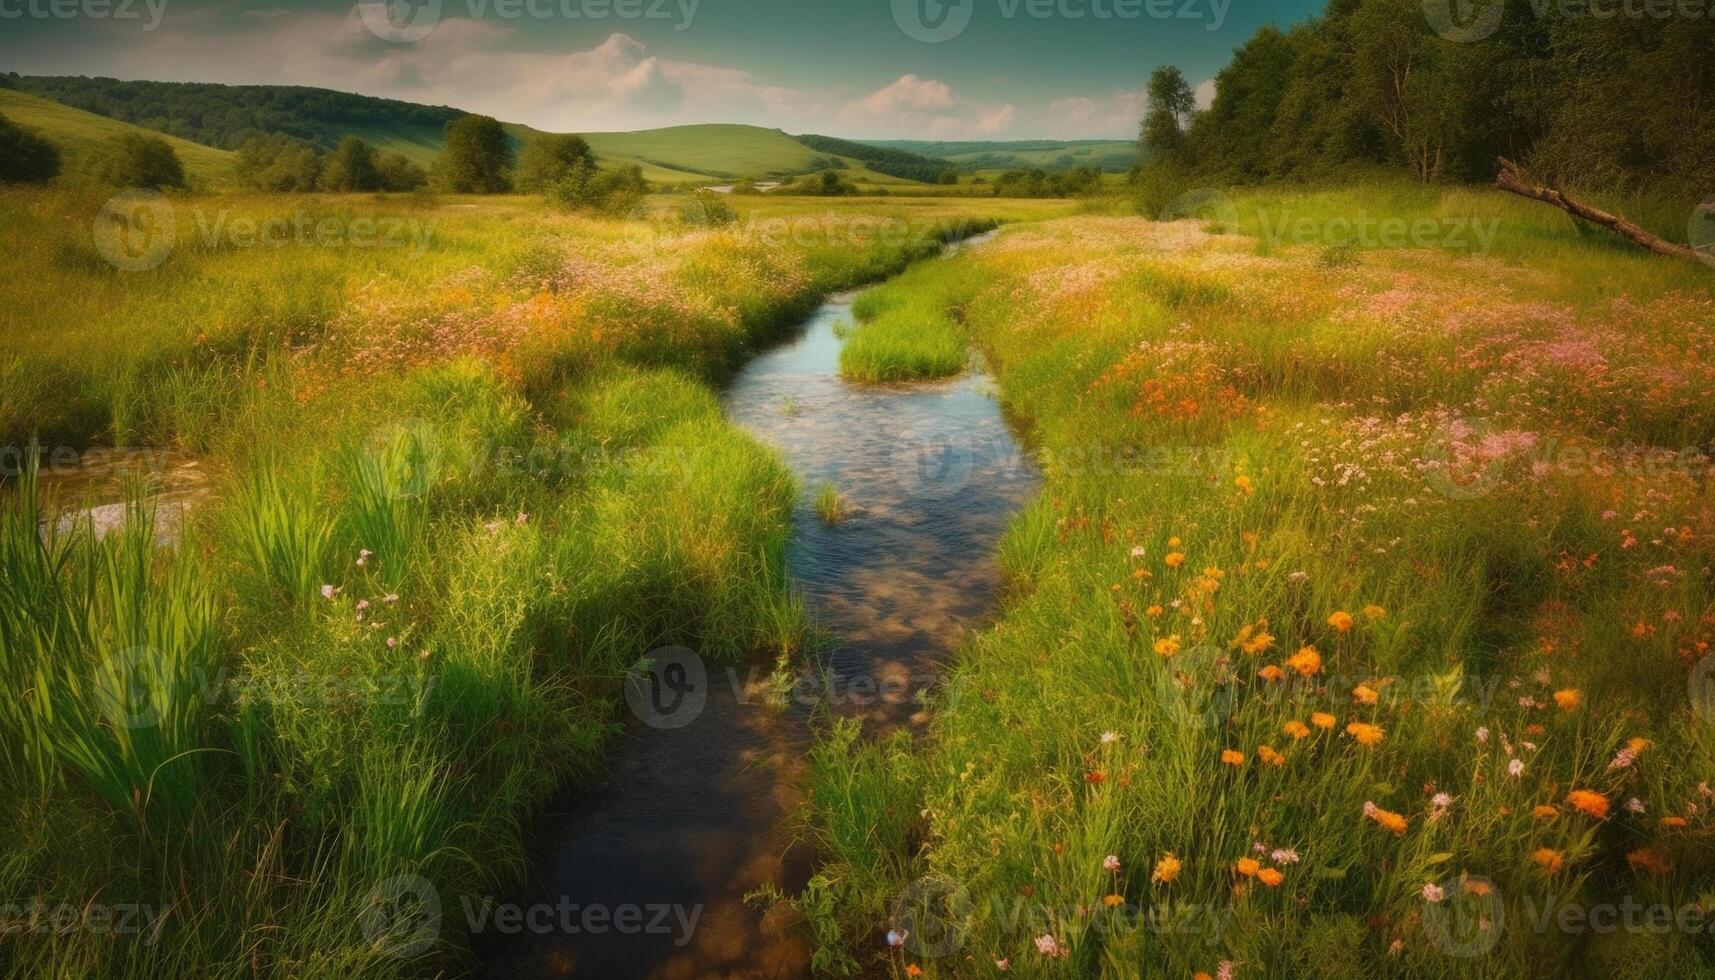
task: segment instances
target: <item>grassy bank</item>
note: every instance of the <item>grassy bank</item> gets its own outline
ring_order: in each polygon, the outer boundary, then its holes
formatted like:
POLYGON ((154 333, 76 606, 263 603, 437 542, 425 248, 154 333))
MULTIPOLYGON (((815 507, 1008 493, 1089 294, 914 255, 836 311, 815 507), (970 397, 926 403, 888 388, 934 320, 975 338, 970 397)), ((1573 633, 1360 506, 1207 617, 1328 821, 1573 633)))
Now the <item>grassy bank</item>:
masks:
POLYGON ((597 771, 626 669, 652 646, 682 642, 714 658, 791 657, 804 631, 784 581, 783 552, 795 486, 779 459, 724 422, 712 385, 831 290, 871 280, 932 252, 963 212, 949 205, 875 211, 810 204, 712 231, 656 220, 606 223, 543 213, 534 202, 235 197, 172 198, 172 246, 152 269, 118 272, 91 233, 103 201, 64 192, 8 192, 0 200, 0 238, 27 274, 0 285, 6 337, 0 427, 13 448, 35 435, 56 459, 94 443, 169 447, 204 458, 215 477, 174 551, 158 551, 144 521, 102 540, 81 526, 39 540, 40 510, 29 478, 5 503, 0 538, 0 672, 17 695, 1 713, 0 893, 41 912, 0 940, 8 968, 38 976, 424 975, 456 967, 466 939, 463 897, 498 890, 521 870, 523 823, 556 785, 597 771), (125 927, 48 928, 54 913, 125 913, 125 927))
POLYGON ((1046 480, 1041 498, 1017 518, 999 553, 1012 589, 997 622, 971 639, 941 695, 931 736, 869 744, 842 728, 816 751, 812 814, 829 858, 806 896, 827 968, 947 976, 1527 977, 1712 975, 1706 931, 1590 928, 1582 915, 1631 903, 1677 910, 1715 908, 1715 749, 1701 677, 1715 632, 1708 463, 1694 448, 1715 438, 1715 290, 1708 267, 1647 257, 1579 233, 1557 213, 1487 192, 1372 187, 1337 192, 1233 194, 1226 214, 1171 224, 1089 216, 1005 231, 995 243, 948 261, 945 275, 979 281, 960 318, 1028 432, 1046 480), (1414 240, 1352 240, 1358 218, 1421 223, 1414 240), (889 928, 910 933, 896 949, 883 942, 889 928))

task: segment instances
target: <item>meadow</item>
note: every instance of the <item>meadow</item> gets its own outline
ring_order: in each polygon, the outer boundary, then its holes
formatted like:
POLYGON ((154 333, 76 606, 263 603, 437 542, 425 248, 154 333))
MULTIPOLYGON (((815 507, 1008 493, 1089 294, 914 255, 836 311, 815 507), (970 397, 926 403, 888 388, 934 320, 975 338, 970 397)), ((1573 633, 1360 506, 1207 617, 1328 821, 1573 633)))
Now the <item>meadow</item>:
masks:
POLYGON ((817 964, 827 972, 939 977, 1715 977, 1707 918, 1715 906, 1715 746, 1707 681, 1715 623, 1709 449, 1715 426, 1715 273, 1698 263, 1660 260, 1577 229, 1561 214, 1493 192, 1383 183, 1331 189, 1263 189, 1208 196, 1181 222, 1089 215, 1002 229, 996 241, 904 276, 867 296, 848 376, 940 374, 967 354, 922 359, 927 338, 948 337, 982 355, 1045 476, 1043 494, 1014 521, 998 555, 1009 588, 993 623, 970 638, 934 700, 930 734, 869 740, 852 724, 837 726, 815 752, 810 821, 827 857, 801 901, 820 939, 817 964))
POLYGON ((1065 208, 1028 202, 764 202, 728 228, 687 226, 669 197, 637 221, 560 215, 527 198, 184 195, 115 215, 99 191, 59 187, 0 195, 0 240, 21 274, 0 284, 0 426, 13 479, 0 519, 0 674, 14 696, 1 710, 0 894, 30 899, 9 912, 4 958, 19 974, 133 976, 400 976, 459 972, 467 965, 459 899, 504 890, 522 874, 527 823, 552 792, 598 773, 605 745, 620 728, 619 685, 641 652, 680 642, 718 659, 790 660, 803 646, 807 623, 782 574, 796 487, 779 458, 722 419, 716 387, 749 352, 777 337, 829 292, 876 280, 938 250, 944 238, 1065 208), (111 535, 48 519, 79 500, 66 483, 111 445, 200 460, 210 477, 169 549, 158 548, 145 483, 131 487, 135 519, 111 535), (422 942, 423 896, 398 883, 430 882, 446 915, 422 942), (33 439, 45 464, 21 464, 33 439))

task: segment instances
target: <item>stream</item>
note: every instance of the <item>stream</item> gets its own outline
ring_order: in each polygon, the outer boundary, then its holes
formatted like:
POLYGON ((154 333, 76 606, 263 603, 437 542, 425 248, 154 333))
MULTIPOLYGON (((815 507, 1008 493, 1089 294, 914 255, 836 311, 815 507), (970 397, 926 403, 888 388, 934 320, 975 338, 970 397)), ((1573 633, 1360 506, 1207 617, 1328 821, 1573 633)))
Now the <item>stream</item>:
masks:
POLYGON ((784 454, 801 488, 787 560, 791 581, 830 640, 780 708, 764 688, 770 666, 705 666, 691 651, 656 655, 669 691, 651 691, 628 730, 611 751, 609 774, 599 784, 561 801, 539 822, 533 880, 524 892, 533 907, 572 908, 576 926, 477 937, 492 977, 668 978, 801 978, 809 974, 810 947, 789 905, 747 904, 746 895, 768 885, 790 894, 806 884, 813 855, 788 821, 800 804, 816 706, 865 721, 865 734, 927 723, 916 694, 934 683, 967 631, 985 621, 997 589, 994 550, 1013 512, 1036 490, 1037 476, 1004 420, 988 377, 977 368, 953 380, 889 386, 850 385, 837 374, 842 326, 850 324, 853 293, 834 297, 812 315, 796 338, 753 359, 725 393, 728 417, 784 454), (830 525, 815 513, 812 499, 824 483, 836 487, 848 503, 845 520, 830 525))

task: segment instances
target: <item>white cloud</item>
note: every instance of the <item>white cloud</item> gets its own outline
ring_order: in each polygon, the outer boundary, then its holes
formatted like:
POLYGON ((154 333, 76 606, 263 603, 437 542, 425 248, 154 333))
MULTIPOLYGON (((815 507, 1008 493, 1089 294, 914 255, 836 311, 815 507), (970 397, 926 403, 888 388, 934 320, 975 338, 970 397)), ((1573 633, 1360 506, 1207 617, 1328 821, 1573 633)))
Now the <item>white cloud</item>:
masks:
POLYGON ((848 101, 840 107, 837 117, 846 134, 857 136, 889 135, 946 138, 964 138, 998 135, 1010 129, 1016 117, 1015 107, 1010 104, 986 105, 969 104, 943 82, 907 73, 888 85, 865 96, 848 101))
POLYGON ((1212 105, 1216 92, 1216 82, 1211 79, 1203 82, 1195 87, 1194 92, 1197 109, 1206 110, 1212 105))
POLYGON ((1053 136, 1063 138, 1130 138, 1136 135, 1146 108, 1147 99, 1143 92, 1116 90, 1101 99, 1080 96, 1057 99, 1048 105, 1044 122, 1044 131, 1053 136))

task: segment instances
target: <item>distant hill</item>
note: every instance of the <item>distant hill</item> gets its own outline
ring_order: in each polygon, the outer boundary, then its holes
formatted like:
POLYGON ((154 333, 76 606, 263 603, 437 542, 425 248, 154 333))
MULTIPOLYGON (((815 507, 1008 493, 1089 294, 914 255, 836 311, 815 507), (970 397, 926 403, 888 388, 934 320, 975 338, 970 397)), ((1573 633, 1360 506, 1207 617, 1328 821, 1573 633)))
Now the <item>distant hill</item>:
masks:
POLYGON ((795 137, 798 141, 819 151, 859 160, 874 171, 903 179, 927 183, 936 183, 949 168, 948 162, 897 148, 818 135, 802 135, 795 137))
MULTIPOLYGON (((145 133, 152 136, 161 136, 157 132, 10 89, 0 88, 0 114, 17 123, 35 131, 62 151, 69 169, 76 166, 77 159, 98 145, 126 133, 145 133)), ((189 177, 194 181, 211 187, 231 181, 234 153, 166 135, 167 142, 173 146, 189 177)))
POLYGON ((1135 142, 1117 140, 932 141, 913 140, 862 140, 869 145, 899 150, 930 158, 948 161, 965 171, 986 170, 1041 169, 1051 171, 1068 170, 1081 165, 1109 172, 1123 172, 1131 169, 1139 160, 1135 142))

